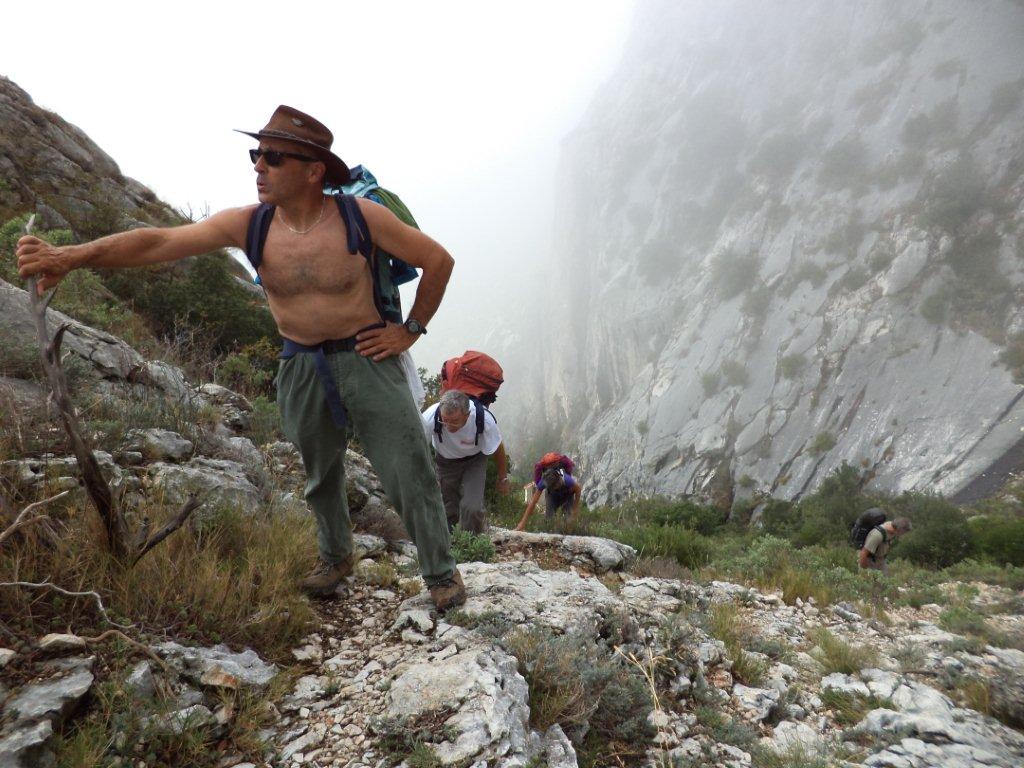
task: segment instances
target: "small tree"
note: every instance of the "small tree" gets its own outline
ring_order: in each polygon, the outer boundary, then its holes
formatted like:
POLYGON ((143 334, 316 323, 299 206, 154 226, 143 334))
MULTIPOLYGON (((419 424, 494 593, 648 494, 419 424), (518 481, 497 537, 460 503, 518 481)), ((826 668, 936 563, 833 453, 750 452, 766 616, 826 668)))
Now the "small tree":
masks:
POLYGON ((438 402, 440 395, 440 390, 441 378, 439 373, 431 376, 426 369, 418 366, 417 371, 424 388, 425 393, 424 408, 428 407, 438 402))

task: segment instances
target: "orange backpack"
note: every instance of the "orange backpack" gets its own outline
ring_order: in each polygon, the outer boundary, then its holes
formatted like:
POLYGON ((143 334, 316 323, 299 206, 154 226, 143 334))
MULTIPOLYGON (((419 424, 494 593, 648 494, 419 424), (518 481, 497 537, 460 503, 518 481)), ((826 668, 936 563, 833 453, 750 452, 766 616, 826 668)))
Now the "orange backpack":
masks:
POLYGON ((463 355, 448 360, 442 365, 440 387, 441 394, 451 389, 462 391, 485 406, 492 404, 496 399, 498 390, 503 382, 503 369, 494 359, 482 352, 467 350, 463 355))

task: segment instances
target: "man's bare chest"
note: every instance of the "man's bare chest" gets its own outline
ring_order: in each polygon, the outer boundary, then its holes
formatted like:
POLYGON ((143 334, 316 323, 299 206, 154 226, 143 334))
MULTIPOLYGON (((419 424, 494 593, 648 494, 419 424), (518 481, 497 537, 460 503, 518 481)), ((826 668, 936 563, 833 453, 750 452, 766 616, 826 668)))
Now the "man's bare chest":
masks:
POLYGON ((277 221, 268 234, 260 270, 261 281, 268 291, 279 296, 291 296, 312 293, 347 294, 370 289, 372 282, 367 260, 360 254, 351 254, 347 251, 345 234, 340 221, 334 226, 325 227, 314 236, 295 236, 288 232, 274 231, 283 229, 277 221))

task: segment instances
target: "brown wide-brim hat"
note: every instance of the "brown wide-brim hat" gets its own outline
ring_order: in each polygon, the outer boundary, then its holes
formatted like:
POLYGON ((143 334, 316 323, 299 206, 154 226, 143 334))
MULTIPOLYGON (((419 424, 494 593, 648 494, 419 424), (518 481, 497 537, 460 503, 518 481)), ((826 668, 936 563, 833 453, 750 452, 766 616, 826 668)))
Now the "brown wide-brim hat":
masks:
POLYGON ((236 129, 236 131, 257 139, 268 138, 284 140, 298 144, 312 150, 311 154, 326 165, 325 181, 331 184, 340 185, 348 184, 351 180, 351 174, 347 164, 331 151, 334 136, 327 127, 312 117, 294 108, 281 104, 273 113, 267 125, 258 132, 253 132, 236 129))

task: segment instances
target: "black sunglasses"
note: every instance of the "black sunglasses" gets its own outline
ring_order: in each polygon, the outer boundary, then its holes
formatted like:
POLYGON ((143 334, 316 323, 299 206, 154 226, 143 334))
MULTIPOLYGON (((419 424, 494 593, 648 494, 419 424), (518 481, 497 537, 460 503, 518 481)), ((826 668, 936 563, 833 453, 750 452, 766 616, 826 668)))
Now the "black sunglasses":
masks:
POLYGON ((267 166, 274 167, 280 166, 286 156, 287 157, 309 162, 317 162, 319 159, 310 156, 294 153, 272 150, 249 149, 249 155, 252 163, 255 165, 261 156, 263 157, 267 166))

